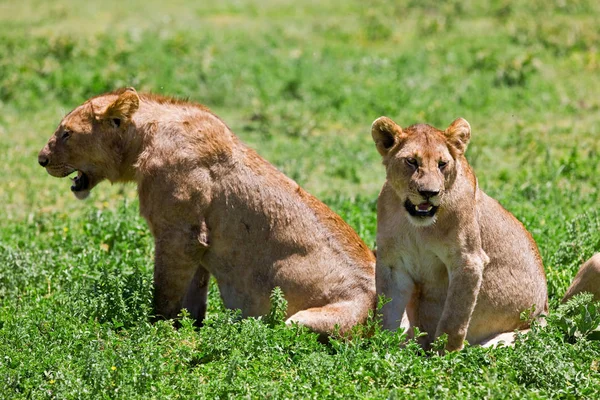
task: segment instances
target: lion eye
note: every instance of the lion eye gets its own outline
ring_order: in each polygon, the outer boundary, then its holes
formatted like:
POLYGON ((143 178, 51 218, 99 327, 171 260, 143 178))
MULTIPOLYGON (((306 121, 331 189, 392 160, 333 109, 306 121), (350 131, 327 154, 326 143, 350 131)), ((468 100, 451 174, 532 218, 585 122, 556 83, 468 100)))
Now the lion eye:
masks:
POLYGON ((418 167, 418 163, 416 159, 414 158, 406 158, 405 161, 407 165, 411 166, 411 167, 416 169, 418 167))
POLYGON ((438 163, 438 167, 441 171, 442 170, 446 167, 448 163, 445 161, 439 161, 438 163))
POLYGON ((63 140, 67 140, 71 135, 71 131, 67 130, 65 130, 62 135, 61 138, 63 140))

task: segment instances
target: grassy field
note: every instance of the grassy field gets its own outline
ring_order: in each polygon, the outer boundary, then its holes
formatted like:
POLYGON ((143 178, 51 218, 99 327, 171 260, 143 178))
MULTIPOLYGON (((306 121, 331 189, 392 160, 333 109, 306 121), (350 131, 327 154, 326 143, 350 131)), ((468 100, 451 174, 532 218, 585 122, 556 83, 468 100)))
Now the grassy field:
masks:
POLYGON ((560 309, 558 303, 581 262, 600 249, 600 214, 598 210, 600 159, 600 2, 592 0, 554 1, 387 1, 377 0, 277 1, 80 1, 0 0, 0 163, 0 319, 0 398, 318 398, 600 398, 600 341, 590 331, 600 323, 600 310, 583 297, 560 309), (37 154, 64 114, 90 96, 124 86, 191 99, 211 107, 248 144, 343 216, 369 245, 374 245, 377 195, 385 174, 370 136, 370 123, 385 114, 404 126, 423 121, 443 129, 460 115, 470 122, 473 132, 467 155, 478 176, 481 187, 525 223, 540 247, 548 278, 551 310, 546 328, 537 328, 512 348, 472 348, 443 356, 425 353, 412 343, 401 349, 402 333, 381 332, 374 317, 374 336, 321 344, 305 329, 284 327, 278 318, 239 320, 235 312, 223 310, 215 284, 210 287, 207 325, 195 330, 186 318, 178 331, 169 322, 150 323, 153 240, 139 214, 134 186, 99 185, 85 202, 75 201, 67 181, 51 178, 37 164, 37 154))

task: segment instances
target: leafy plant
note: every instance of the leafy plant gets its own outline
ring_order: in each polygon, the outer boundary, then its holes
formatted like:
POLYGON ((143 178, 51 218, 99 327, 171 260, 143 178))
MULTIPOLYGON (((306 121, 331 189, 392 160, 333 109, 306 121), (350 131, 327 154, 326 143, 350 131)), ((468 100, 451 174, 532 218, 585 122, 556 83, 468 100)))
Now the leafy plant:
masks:
POLYGON ((280 287, 275 287, 272 291, 270 297, 270 303, 271 305, 269 313, 265 318, 265 322, 271 327, 283 324, 285 321, 287 313, 287 308, 288 304, 284 297, 284 294, 280 287))
POLYGON ((568 300, 567 303, 559 306, 555 315, 551 317, 554 323, 565 335, 567 340, 571 342, 582 339, 593 340, 600 340, 600 302, 593 302, 593 295, 589 293, 582 293, 568 300))

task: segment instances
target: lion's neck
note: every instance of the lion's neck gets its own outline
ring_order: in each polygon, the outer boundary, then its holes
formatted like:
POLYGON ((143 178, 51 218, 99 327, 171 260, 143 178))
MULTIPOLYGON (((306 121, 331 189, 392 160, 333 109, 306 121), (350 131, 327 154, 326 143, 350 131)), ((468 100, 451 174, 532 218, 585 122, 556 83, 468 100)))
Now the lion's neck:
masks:
POLYGON ((137 162, 141 153, 143 152, 148 134, 146 129, 142 126, 136 126, 135 122, 129 126, 127 130, 123 135, 120 144, 120 161, 118 171, 119 176, 118 181, 123 182, 131 182, 136 180, 137 170, 138 169, 137 162))

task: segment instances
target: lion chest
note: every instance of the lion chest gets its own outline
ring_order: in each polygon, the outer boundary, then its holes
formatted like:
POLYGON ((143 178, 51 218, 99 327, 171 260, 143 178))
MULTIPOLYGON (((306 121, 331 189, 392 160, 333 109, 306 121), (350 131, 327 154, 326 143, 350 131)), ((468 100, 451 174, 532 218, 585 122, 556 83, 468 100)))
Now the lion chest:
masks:
POLYGON ((411 276, 416 283, 447 286, 448 278, 448 270, 442 259, 444 250, 436 248, 435 244, 424 242, 417 239, 409 238, 413 240, 404 240, 397 244, 396 252, 398 255, 396 268, 404 270, 407 274, 411 276))
POLYGON ((378 237, 378 255, 385 265, 389 266, 394 271, 409 275, 415 283, 426 285, 439 286, 447 286, 448 280, 448 269, 444 260, 448 258, 447 255, 448 249, 442 243, 420 235, 404 231, 385 237, 378 237))

